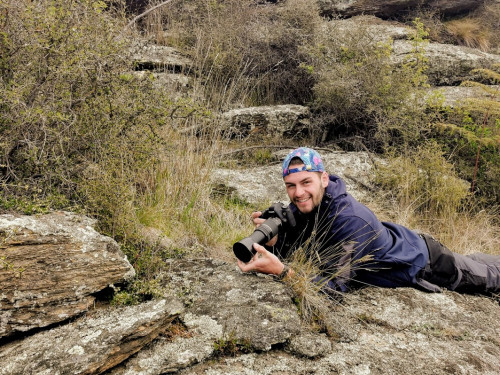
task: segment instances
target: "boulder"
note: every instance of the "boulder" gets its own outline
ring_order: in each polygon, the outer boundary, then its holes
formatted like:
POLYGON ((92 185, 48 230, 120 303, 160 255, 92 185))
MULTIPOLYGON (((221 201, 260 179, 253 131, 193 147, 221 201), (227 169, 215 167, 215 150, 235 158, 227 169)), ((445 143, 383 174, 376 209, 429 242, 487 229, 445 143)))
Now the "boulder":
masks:
MULTIPOLYGON (((430 43, 424 46, 424 55, 428 60, 428 68, 425 73, 428 76, 430 84, 436 86, 446 86, 455 85, 465 80, 470 80, 474 78, 472 70, 480 68, 488 68, 495 64, 500 64, 500 55, 486 53, 476 49, 460 46, 436 43, 430 43)), ((414 47, 411 41, 401 40, 395 40, 393 44, 393 49, 392 58, 394 63, 399 64, 405 60, 411 52, 414 47)))
POLYGON ((170 269, 169 273, 162 275, 160 282, 169 290, 169 294, 178 296, 187 306, 186 311, 197 316, 206 316, 212 319, 223 328, 223 339, 232 340, 254 350, 261 351, 271 350, 274 345, 284 343, 299 332, 300 322, 296 306, 293 304, 291 291, 282 283, 276 281, 272 276, 252 273, 245 274, 240 271, 235 262, 231 264, 210 259, 169 260, 170 269))
MULTIPOLYGON (((442 104, 444 106, 454 107, 458 106, 462 103, 464 103, 471 99, 484 99, 500 101, 499 100, 498 96, 494 97, 488 92, 484 89, 476 86, 472 87, 462 86, 441 86, 443 87, 429 89, 427 97, 429 97, 432 95, 437 95, 442 96, 443 101, 442 104)), ((496 85, 488 86, 488 88, 495 92, 500 93, 500 86, 496 85)))
POLYGON ((427 8, 444 16, 451 16, 466 12, 470 12, 480 6, 485 1, 471 0, 318 0, 319 7, 322 15, 330 17, 336 16, 345 17, 350 17, 358 15, 374 15, 385 18, 395 17, 419 8, 427 8))
MULTIPOLYGON (((224 346, 229 346, 236 352, 242 348, 246 350, 269 351, 276 345, 283 345, 299 333, 301 325, 296 306, 293 304, 291 292, 285 284, 276 281, 270 276, 255 274, 244 274, 234 265, 211 259, 169 260, 170 271, 159 278, 168 290, 167 294, 179 296, 185 305, 185 311, 179 318, 188 330, 188 334, 178 336, 171 340, 158 339, 148 347, 110 373, 112 375, 158 375, 166 373, 172 373, 205 361, 215 355, 217 346, 223 351, 224 346)), ((311 333, 312 339, 317 341, 315 347, 305 352, 309 354, 321 355, 328 345, 321 336, 311 333)), ((296 354, 294 345, 289 350, 296 354)), ((308 332, 304 327, 304 335, 308 332)))
POLYGON ((177 371, 205 361, 214 355, 215 347, 215 343, 223 337, 223 325, 218 323, 213 319, 205 315, 198 316, 191 313, 182 314, 182 322, 187 329, 187 333, 170 339, 163 337, 159 337, 156 341, 146 348, 142 350, 135 356, 123 364, 112 370, 108 375, 157 375, 167 373, 173 373, 177 371))
POLYGON ((86 317, 48 331, 38 333, 21 341, 13 342, 0 348, 0 375, 35 374, 49 374, 53 375, 74 374, 100 374, 122 362, 154 339, 169 326, 170 322, 184 310, 181 303, 174 299, 164 300, 152 301, 136 306, 131 306, 99 310, 86 317))
POLYGON ((151 70, 157 72, 180 73, 186 74, 192 71, 193 67, 193 62, 188 58, 184 56, 176 49, 172 47, 147 43, 146 41, 137 40, 130 49, 130 57, 133 61, 136 70, 151 70))
POLYGON ((308 133, 310 126, 310 111, 308 107, 288 104, 288 105, 265 106, 234 109, 222 114, 222 128, 224 129, 234 137, 242 138, 250 136, 256 137, 277 136, 285 136, 288 138, 295 138, 303 136, 308 133))
MULTIPOLYGON (((484 52, 477 49, 461 46, 437 43, 422 44, 422 52, 427 61, 428 69, 424 72, 428 77, 429 83, 433 86, 450 86, 459 84, 463 81, 475 78, 473 70, 480 68, 487 68, 500 63, 500 55, 484 52)), ((358 16, 349 19, 341 20, 333 20, 323 25, 324 32, 331 35, 349 36, 356 32, 356 40, 360 45, 367 44, 372 44, 391 41, 392 50, 391 57, 393 64, 399 65, 409 59, 414 48, 414 43, 410 40, 414 31, 410 27, 394 22, 385 22, 374 16, 358 16)))
POLYGON ((40 216, 0 215, 0 338, 6 336, 63 321, 80 314, 88 309, 95 299, 93 295, 112 284, 121 283, 133 277, 135 272, 116 242, 109 237, 100 234, 93 229, 95 221, 83 216, 65 212, 57 212, 40 216))

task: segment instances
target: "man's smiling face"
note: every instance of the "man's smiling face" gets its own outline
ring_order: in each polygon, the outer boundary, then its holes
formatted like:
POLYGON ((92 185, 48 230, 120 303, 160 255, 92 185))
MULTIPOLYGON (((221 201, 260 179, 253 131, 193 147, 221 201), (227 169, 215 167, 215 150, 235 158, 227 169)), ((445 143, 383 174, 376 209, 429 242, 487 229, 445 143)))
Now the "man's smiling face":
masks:
MULTIPOLYGON (((292 173, 284 177, 284 180, 287 192, 291 202, 295 204, 299 211, 306 214, 312 212, 320 203, 323 197, 324 191, 328 184, 329 179, 327 172, 314 172, 302 171, 298 172, 292 173)), ((301 167, 300 165, 293 167, 301 167)))

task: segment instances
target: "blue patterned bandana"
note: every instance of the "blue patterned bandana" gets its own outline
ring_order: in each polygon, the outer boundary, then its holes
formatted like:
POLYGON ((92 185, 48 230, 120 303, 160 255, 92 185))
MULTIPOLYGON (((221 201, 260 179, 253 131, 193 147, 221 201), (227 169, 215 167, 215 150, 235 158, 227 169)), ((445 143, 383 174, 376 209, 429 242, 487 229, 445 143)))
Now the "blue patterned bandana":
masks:
POLYGON ((301 147, 294 150, 288 154, 283 163, 283 178, 290 174, 303 171, 314 172, 324 172, 325 170, 322 160, 320 156, 315 150, 305 147, 301 147), (289 169, 290 161, 295 157, 300 158, 304 164, 303 166, 296 168, 289 169))

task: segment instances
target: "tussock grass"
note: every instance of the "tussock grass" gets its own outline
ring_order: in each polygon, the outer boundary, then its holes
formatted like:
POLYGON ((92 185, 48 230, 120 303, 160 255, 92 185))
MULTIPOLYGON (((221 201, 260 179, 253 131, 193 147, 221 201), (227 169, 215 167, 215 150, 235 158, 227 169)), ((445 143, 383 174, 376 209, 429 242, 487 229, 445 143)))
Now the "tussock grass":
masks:
POLYGON ((486 27, 481 19, 471 18, 463 18, 447 22, 445 24, 446 31, 462 45, 472 48, 477 48, 483 51, 488 51, 490 47, 491 32, 486 27))

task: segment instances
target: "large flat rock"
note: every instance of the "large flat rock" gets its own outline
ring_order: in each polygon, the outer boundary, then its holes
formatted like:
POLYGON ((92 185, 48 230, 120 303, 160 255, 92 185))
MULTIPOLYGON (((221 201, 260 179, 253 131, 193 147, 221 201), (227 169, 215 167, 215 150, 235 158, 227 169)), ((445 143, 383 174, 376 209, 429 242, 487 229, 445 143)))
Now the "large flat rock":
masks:
MULTIPOLYGON (((313 359, 278 350, 261 353, 252 353, 234 357, 226 357, 210 362, 206 362, 178 372, 183 375, 264 375, 299 374, 394 375, 407 374, 440 375, 458 374, 469 375, 496 375, 500 373, 500 307, 497 302, 487 298, 448 292, 441 294, 429 294, 410 288, 387 289, 369 288, 365 290, 346 295, 344 302, 331 312, 331 317, 342 330, 350 331, 350 335, 344 335, 332 340, 331 350, 325 355, 313 359)), ((308 346, 307 340, 303 345, 308 346)))
POLYGON ((93 227, 94 221, 86 217, 64 212, 58 212, 39 216, 0 215, 0 338, 35 328, 44 327, 76 316, 87 310, 94 300, 93 294, 115 283, 119 283, 129 279, 135 275, 135 271, 114 240, 95 231, 93 227))

